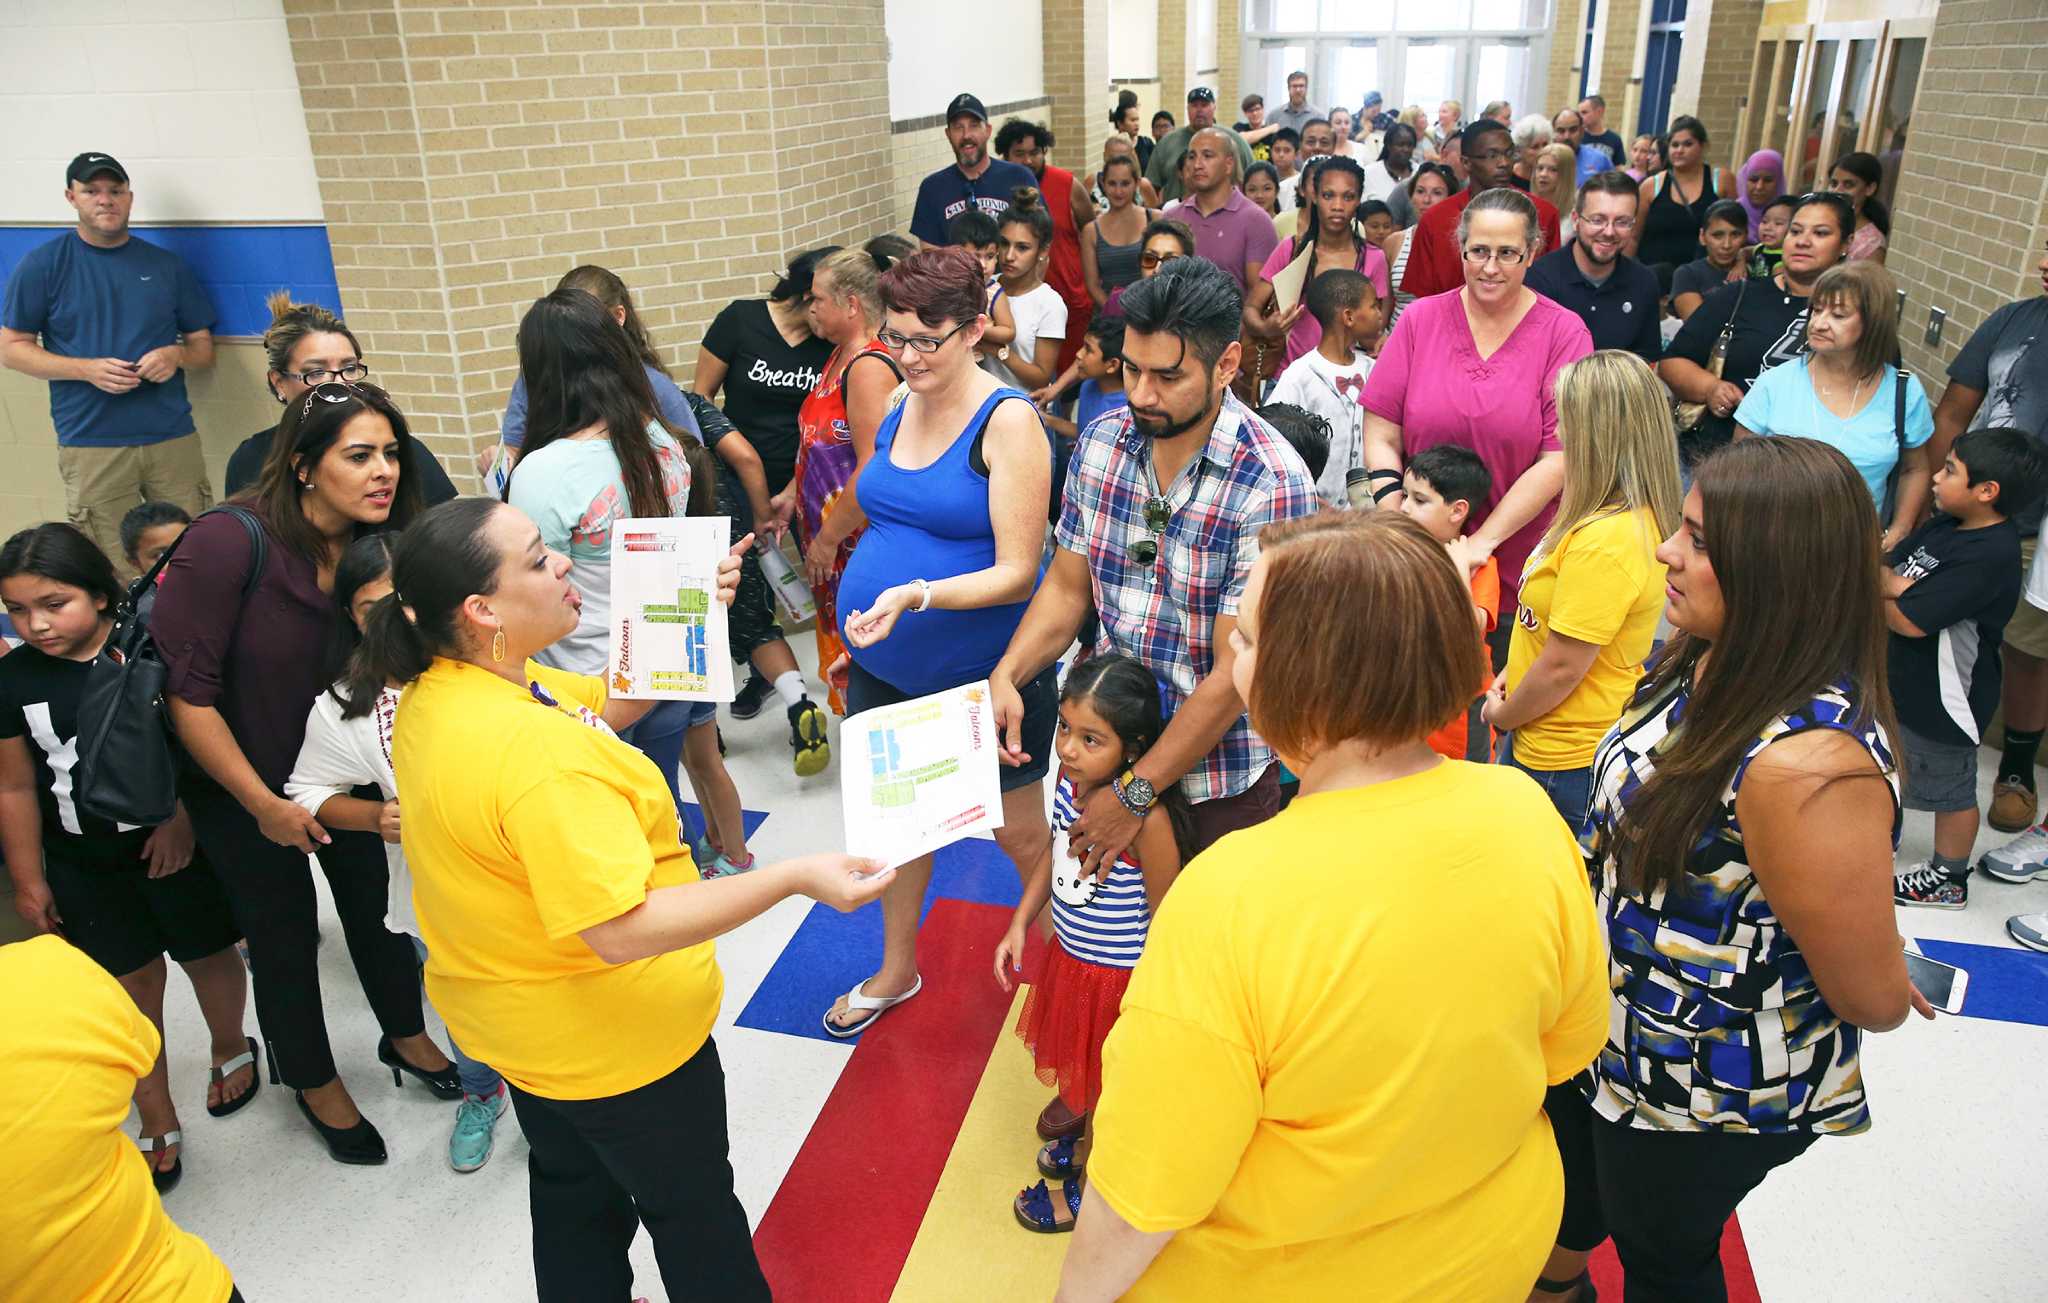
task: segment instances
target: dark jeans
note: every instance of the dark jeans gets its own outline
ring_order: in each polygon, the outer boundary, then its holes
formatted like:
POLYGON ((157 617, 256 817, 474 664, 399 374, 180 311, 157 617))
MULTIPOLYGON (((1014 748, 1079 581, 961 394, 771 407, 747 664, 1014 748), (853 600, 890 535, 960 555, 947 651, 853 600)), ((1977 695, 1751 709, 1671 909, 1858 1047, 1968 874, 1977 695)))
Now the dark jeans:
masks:
MULTIPOLYGON (((338 1075, 324 1020, 318 966, 318 908, 308 855, 264 838, 255 819, 222 789, 210 788, 188 792, 185 799, 200 843, 223 884, 247 943, 258 1019, 283 1084, 300 1090, 323 1086, 338 1075)), ((385 928, 389 883, 383 844, 375 834, 329 830, 333 842, 318 853, 362 988, 383 1031, 394 1039, 417 1035, 424 1030, 419 977, 411 941, 385 928)))
POLYGON ((1191 808, 1195 852, 1200 853, 1226 834, 1261 823, 1279 812, 1283 804, 1277 759, 1244 791, 1234 796, 1214 799, 1193 804, 1191 808))
POLYGON ((1817 1138, 1811 1133, 1684 1132, 1641 1129, 1608 1121, 1595 1114, 1578 1089, 1570 1082, 1550 1088, 1545 1100, 1562 1161, 1567 1195, 1557 1244, 1566 1250, 1590 1251, 1611 1234, 1625 1274, 1624 1303, 1724 1303, 1728 1296, 1719 1252, 1724 1227, 1744 1197, 1775 1168, 1801 1155, 1817 1138))
POLYGON ((1514 755, 1512 733, 1501 737, 1499 760, 1530 775, 1544 791, 1575 836, 1582 836, 1587 830, 1593 772, 1591 767, 1561 770, 1536 770, 1519 761, 1514 755))
POLYGON ((708 1040, 696 1054, 668 1076, 618 1096, 576 1101, 546 1100, 511 1086, 511 1096, 529 1146, 529 1188, 535 1273, 539 1303, 622 1303, 633 1296, 628 1251, 639 1224, 647 1226, 666 1290, 672 1300, 768 1300, 771 1293, 754 1254, 747 1215, 733 1192, 733 1173, 729 1162, 725 1084, 715 1044, 708 1040))

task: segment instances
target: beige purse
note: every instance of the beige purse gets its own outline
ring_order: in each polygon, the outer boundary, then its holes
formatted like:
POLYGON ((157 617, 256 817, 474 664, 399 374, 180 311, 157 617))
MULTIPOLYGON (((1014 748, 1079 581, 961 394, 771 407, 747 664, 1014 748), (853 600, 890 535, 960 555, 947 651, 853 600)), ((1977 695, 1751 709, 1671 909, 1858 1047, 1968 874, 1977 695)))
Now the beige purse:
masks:
MULTIPOLYGON (((1717 337, 1705 368, 1718 380, 1723 376, 1727 355, 1741 304, 1748 282, 1746 278, 1739 283, 1738 295, 1729 317, 1717 337)), ((1706 402, 1673 401, 1673 413, 1676 429, 1681 434, 1691 431, 1701 422, 1707 411, 1706 402)))

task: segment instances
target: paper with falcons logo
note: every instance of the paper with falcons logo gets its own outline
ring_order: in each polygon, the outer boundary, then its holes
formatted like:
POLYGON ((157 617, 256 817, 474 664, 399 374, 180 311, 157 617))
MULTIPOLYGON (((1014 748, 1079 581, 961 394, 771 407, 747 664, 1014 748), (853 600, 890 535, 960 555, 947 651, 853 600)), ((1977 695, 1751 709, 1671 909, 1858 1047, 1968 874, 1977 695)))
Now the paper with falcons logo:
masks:
POLYGON ((635 699, 731 702, 734 696, 732 665, 727 648, 727 610, 716 598, 716 568, 728 551, 730 522, 725 516, 619 520, 613 527, 611 547, 611 619, 608 685, 612 696, 635 699))
POLYGON ((996 731, 988 682, 982 681, 851 715, 843 723, 839 750, 846 851, 896 867, 976 833, 988 832, 1003 825, 996 731))

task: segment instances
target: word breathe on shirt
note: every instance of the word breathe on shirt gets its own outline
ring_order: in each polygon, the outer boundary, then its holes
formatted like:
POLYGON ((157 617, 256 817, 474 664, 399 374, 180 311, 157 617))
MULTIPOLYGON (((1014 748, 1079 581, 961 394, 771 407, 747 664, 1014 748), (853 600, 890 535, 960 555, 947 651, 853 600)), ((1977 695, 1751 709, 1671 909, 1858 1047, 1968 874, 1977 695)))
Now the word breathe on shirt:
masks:
POLYGON ((801 389, 808 392, 814 388, 821 377, 820 371, 811 367, 802 367, 786 370, 776 370, 769 368, 763 359, 755 358, 747 376, 751 382, 765 386, 801 389))

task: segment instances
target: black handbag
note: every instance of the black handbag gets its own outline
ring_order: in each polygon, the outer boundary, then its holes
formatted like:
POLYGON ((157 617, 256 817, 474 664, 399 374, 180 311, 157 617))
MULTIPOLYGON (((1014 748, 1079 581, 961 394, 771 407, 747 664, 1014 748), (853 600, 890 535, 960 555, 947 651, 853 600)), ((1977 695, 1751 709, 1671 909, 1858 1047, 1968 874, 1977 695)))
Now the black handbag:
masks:
MULTIPOLYGON (((168 670, 151 635, 150 618, 157 595, 157 579, 185 536, 181 534, 148 571, 130 586, 105 645, 90 667, 78 711, 78 755, 73 771, 73 799, 79 810, 96 817, 143 828, 163 824, 176 814, 181 764, 163 695, 168 670)), ((250 536, 252 564, 241 594, 244 602, 259 581, 267 559, 267 540, 258 518, 244 507, 223 505, 201 514, 225 513, 237 519, 250 536)))

